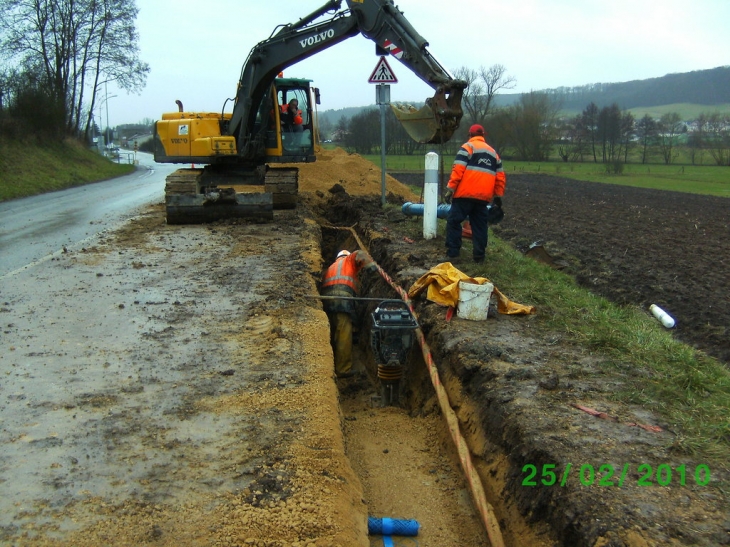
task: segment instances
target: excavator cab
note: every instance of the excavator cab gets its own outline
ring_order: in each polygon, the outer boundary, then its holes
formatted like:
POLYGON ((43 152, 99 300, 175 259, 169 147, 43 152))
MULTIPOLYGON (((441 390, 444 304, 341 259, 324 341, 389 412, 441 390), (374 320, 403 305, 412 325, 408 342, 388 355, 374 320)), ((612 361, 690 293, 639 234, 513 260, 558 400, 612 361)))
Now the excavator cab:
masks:
POLYGON ((273 97, 271 103, 265 100, 266 106, 261 108, 260 112, 273 103, 275 109, 267 109, 271 113, 278 113, 274 120, 270 118, 270 124, 266 142, 266 163, 273 163, 281 162, 288 163, 314 162, 315 158, 314 149, 316 129, 316 110, 313 105, 318 103, 319 94, 317 89, 310 86, 311 80, 288 78, 276 78, 272 90, 273 97))

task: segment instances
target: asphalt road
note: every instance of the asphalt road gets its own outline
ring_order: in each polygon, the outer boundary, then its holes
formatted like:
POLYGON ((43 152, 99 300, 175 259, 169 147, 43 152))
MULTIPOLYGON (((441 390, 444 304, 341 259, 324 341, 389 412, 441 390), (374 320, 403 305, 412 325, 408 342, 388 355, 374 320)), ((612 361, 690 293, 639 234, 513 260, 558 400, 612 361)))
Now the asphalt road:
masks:
POLYGON ((137 153, 139 164, 135 172, 127 176, 41 195, 0 203, 0 278, 12 274, 28 266, 47 259, 100 233, 113 228, 134 214, 138 208, 164 199, 165 176, 180 166, 155 163, 151 154, 137 153))

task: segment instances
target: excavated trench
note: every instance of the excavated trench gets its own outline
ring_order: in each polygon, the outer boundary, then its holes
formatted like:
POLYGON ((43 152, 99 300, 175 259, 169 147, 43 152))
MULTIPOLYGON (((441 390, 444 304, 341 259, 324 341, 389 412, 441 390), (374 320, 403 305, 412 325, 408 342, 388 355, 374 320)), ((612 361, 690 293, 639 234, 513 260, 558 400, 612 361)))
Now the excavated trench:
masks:
MULTIPOLYGON (((359 320, 355 326, 353 378, 337 379, 347 456, 362 483, 369 516, 417 520, 420 526, 417 546, 472 545, 541 546, 557 545, 546 525, 527 523, 512 501, 505 499, 507 468, 505 455, 481 428, 478 407, 464 393, 457 375, 436 364, 451 407, 458 417, 460 433, 469 453, 465 463, 441 407, 427 362, 429 355, 443 353, 439 342, 426 336, 426 351, 413 331, 401 325, 392 329, 402 336, 402 344, 409 347, 394 380, 378 371, 381 360, 378 354, 381 339, 389 336, 388 327, 379 324, 378 311, 394 306, 388 300, 403 300, 390 283, 394 282, 407 291, 409 282, 420 270, 400 271, 399 260, 388 256, 390 239, 360 223, 352 227, 352 221, 360 218, 357 210, 368 210, 368 202, 359 200, 354 209, 332 205, 328 212, 334 223, 322 225, 322 249, 324 266, 328 265, 339 250, 366 248, 390 279, 375 273, 361 275, 362 299, 356 303, 359 320), (482 489, 488 510, 485 514, 478 495, 482 489), (338 227, 333 224, 346 218, 351 225, 338 227), (470 476, 466 465, 477 471, 470 476)), ((379 545, 377 536, 373 536, 370 545, 379 545)))

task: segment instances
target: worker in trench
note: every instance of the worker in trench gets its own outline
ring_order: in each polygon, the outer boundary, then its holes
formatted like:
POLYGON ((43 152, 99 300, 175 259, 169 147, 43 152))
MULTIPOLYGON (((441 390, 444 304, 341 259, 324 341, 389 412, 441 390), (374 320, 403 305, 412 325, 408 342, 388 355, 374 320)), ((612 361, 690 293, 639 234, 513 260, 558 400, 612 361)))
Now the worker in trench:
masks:
POLYGON ((330 337, 334 355, 335 374, 339 378, 345 378, 353 376, 352 363, 353 321, 357 310, 355 298, 360 294, 360 285, 359 276, 361 271, 377 271, 377 265, 366 251, 358 250, 351 252, 342 249, 337 255, 336 259, 324 273, 321 288, 321 295, 327 297, 340 297, 323 299, 323 307, 328 316, 330 324, 330 337))

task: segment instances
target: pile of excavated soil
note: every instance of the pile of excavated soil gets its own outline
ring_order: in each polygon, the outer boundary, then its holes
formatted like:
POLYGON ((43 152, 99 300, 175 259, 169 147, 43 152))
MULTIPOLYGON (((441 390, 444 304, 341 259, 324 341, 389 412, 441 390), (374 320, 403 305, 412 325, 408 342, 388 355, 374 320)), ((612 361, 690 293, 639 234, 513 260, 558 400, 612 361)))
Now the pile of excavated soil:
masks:
MULTIPOLYGON (((317 151, 317 161, 309 164, 296 164, 300 173, 299 188, 301 192, 319 193, 321 197, 335 185, 341 185, 350 196, 376 196, 381 195, 382 178, 380 169, 357 154, 350 154, 340 148, 332 150, 321 149, 317 151)), ((397 196, 406 201, 417 201, 418 197, 414 195, 410 189, 391 176, 386 174, 386 192, 397 196)))
MULTIPOLYGON (((382 178, 380 169, 357 154, 349 154, 340 147, 333 150, 317 149, 317 162, 296 165, 299 169, 299 190, 303 192, 326 192, 336 184, 340 185, 352 196, 378 196, 381 192, 382 178)), ((385 179, 386 191, 400 197, 405 201, 412 201, 418 199, 409 188, 386 173, 385 179)))

